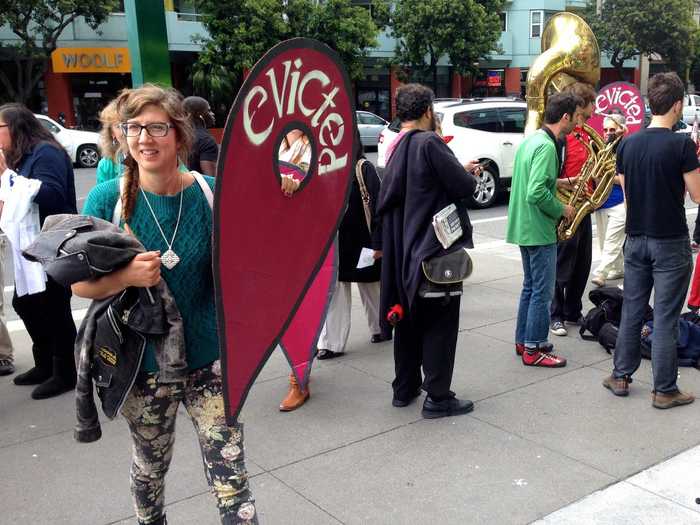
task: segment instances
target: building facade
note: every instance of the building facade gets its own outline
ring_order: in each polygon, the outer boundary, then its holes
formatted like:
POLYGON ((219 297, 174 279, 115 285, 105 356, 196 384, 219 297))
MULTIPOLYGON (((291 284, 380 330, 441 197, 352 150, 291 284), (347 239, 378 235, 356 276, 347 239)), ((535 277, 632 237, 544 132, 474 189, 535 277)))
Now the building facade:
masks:
MULTIPOLYGON (((98 31, 93 31, 80 18, 70 25, 59 40, 59 48, 52 58, 52 65, 38 89, 36 109, 56 119, 62 112, 68 125, 91 129, 98 128, 97 114, 122 88, 131 86, 130 62, 125 14, 119 11, 112 14, 98 31)), ((437 97, 524 96, 528 69, 541 51, 541 34, 548 19, 559 11, 576 11, 585 7, 585 0, 511 0, 506 2, 501 17, 500 53, 478 62, 478 74, 465 76, 456 73, 445 58, 439 62, 436 90, 437 97)), ((192 93, 190 74, 200 48, 192 38, 207 35, 199 19, 195 0, 164 0, 172 85, 187 95, 192 93)), ((388 120, 393 116, 392 94, 399 83, 398 75, 387 63, 394 53, 395 40, 386 32, 379 36, 379 45, 371 51, 366 63, 364 77, 354 83, 357 108, 374 112, 388 120)), ((617 74, 603 56, 602 85, 617 80, 617 74)), ((629 76, 639 84, 641 75, 638 60, 625 64, 629 76)), ((8 28, 0 28, 0 42, 9 43, 16 37, 8 28)), ((355 0, 357 4, 371 9, 371 0, 355 0)), ((421 78, 413 74, 412 79, 432 84, 432 78, 421 78)))

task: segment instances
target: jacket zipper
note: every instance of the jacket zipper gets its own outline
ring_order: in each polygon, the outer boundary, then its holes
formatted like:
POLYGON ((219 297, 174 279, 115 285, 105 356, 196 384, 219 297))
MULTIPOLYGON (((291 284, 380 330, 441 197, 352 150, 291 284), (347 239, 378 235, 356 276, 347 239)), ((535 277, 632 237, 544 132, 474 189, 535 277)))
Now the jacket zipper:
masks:
POLYGON ((126 400, 128 395, 133 387, 133 386, 140 371, 143 358, 145 351, 146 341, 146 337, 140 336, 142 339, 139 350, 138 359, 137 365, 129 383, 128 388, 125 389, 123 394, 118 404, 114 417, 109 419, 115 419, 120 412, 122 407, 126 400))
POLYGON ((120 344, 124 342, 121 330, 119 328, 115 318, 114 317, 115 315, 112 309, 112 307, 110 304, 107 311, 107 316, 113 330, 119 338, 120 344))

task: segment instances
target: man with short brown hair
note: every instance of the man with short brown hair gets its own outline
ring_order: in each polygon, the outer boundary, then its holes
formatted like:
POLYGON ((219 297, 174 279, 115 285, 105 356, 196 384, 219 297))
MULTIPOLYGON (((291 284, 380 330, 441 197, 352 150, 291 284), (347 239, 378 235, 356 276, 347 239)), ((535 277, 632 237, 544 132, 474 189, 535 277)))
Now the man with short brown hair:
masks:
POLYGON ((654 292, 654 316, 651 355, 653 378, 652 406, 661 409, 692 403, 695 396, 680 391, 676 383, 678 374, 677 347, 680 314, 686 295, 692 269, 692 259, 684 202, 686 188, 694 202, 700 202, 700 176, 694 142, 686 136, 674 133, 671 128, 683 115, 684 85, 675 73, 662 73, 654 76, 649 83, 648 94, 652 117, 649 127, 625 138, 617 149, 617 171, 621 179, 627 206, 626 240, 624 254, 624 297, 620 327, 614 355, 614 370, 602 383, 617 396, 627 396, 633 373, 638 369, 641 361, 640 334, 652 288, 654 292))

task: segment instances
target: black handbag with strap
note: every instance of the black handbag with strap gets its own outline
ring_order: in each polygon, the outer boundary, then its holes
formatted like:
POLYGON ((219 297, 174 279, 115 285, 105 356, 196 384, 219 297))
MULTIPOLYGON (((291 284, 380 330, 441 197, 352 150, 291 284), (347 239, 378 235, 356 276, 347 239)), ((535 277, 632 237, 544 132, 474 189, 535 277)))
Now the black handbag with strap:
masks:
POLYGON ((473 268, 473 263, 466 249, 462 248, 448 254, 422 261, 422 269, 425 278, 419 288, 418 295, 423 298, 440 298, 463 295, 463 281, 471 275, 473 268))

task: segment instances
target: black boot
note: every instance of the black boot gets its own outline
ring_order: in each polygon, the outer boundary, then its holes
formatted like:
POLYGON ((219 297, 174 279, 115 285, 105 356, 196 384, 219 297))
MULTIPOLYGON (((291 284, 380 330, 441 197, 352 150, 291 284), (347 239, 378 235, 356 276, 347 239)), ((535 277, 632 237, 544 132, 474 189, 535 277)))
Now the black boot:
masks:
POLYGON ((26 372, 15 376, 13 381, 15 385, 25 386, 26 385, 38 385, 52 377, 52 365, 51 358, 44 349, 42 352, 35 343, 32 348, 35 365, 33 368, 26 372))
POLYGON ((70 358, 62 357, 54 357, 53 362, 53 375, 34 389, 31 394, 32 399, 44 399, 57 396, 74 389, 77 381, 75 364, 71 355, 70 358))

